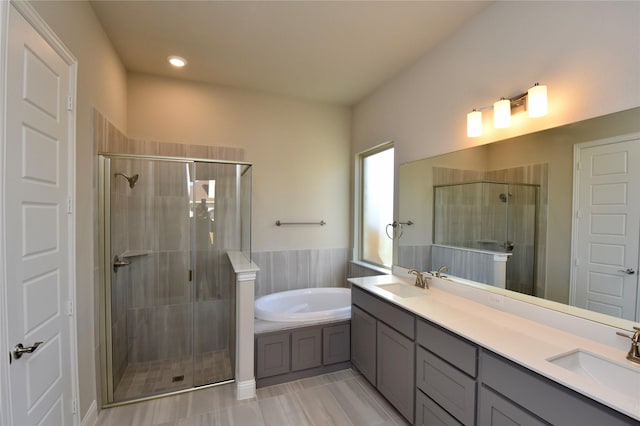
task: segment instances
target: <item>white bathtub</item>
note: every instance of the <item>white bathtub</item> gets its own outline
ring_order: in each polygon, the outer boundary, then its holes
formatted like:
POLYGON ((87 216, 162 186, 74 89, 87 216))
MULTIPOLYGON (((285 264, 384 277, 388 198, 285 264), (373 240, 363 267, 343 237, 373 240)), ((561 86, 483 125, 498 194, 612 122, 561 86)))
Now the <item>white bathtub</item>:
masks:
POLYGON ((261 320, 282 322, 323 321, 349 319, 351 315, 351 293, 349 288, 309 288, 275 293, 260 297, 255 300, 255 317, 261 320))

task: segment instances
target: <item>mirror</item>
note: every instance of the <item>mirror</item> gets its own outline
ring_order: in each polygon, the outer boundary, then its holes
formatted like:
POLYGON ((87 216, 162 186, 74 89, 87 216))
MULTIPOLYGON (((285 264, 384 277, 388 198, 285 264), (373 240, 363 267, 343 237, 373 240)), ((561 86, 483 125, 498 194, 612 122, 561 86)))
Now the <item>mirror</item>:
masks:
MULTIPOLYGON (((402 164, 399 169, 399 196, 398 221, 404 224, 396 236, 396 264, 402 267, 431 271, 450 261, 446 251, 453 246, 468 246, 471 238, 477 249, 478 244, 495 247, 481 252, 506 252, 506 277, 522 274, 511 270, 510 262, 532 275, 528 284, 514 283, 508 277, 501 289, 496 288, 495 277, 477 279, 464 275, 460 277, 489 284, 481 287, 523 300, 548 306, 602 322, 620 324, 614 317, 590 312, 582 309, 562 306, 569 304, 573 184, 573 152, 574 144, 640 132, 640 107, 629 110, 437 156, 402 164), (482 198, 482 208, 469 206, 470 192, 482 198), (522 197, 519 187, 535 187, 535 202, 530 195, 522 197), (534 226, 518 224, 523 220, 534 218, 534 226), (527 253, 526 258, 516 259, 516 252, 527 253), (495 182, 507 182, 515 186, 494 185, 495 182), (480 227, 471 223, 481 216, 480 227), (475 182, 471 185, 456 185, 462 182, 475 182), (531 245, 531 231, 536 243, 531 245), (513 212, 505 210, 508 203, 513 212), (557 302, 547 304, 541 300, 557 302)), ((459 269, 451 275, 460 276, 459 269)))

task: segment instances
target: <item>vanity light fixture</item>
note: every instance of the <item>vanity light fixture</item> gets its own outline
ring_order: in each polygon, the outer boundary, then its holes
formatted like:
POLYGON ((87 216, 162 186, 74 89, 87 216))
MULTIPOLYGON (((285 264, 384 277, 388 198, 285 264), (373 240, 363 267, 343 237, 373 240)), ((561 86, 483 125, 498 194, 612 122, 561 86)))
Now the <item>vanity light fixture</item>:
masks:
POLYGON ((473 111, 467 114, 467 137, 476 137, 481 136, 482 132, 482 113, 479 109, 474 109, 473 111))
POLYGON ((511 126, 511 100, 509 99, 502 98, 495 102, 493 106, 494 112, 494 128, 505 128, 511 126))
POLYGON ((180 68, 185 66, 187 62, 185 59, 179 56, 178 56, 173 55, 168 57, 168 60, 170 64, 177 68, 180 68))
POLYGON ((529 117, 534 118, 546 115, 548 111, 547 93, 547 89, 546 85, 540 85, 537 83, 526 92, 511 98, 502 98, 494 103, 493 105, 476 108, 467 115, 467 137, 477 137, 482 135, 482 111, 492 109, 494 110, 494 128, 504 128, 510 126, 511 122, 511 112, 513 108, 525 106, 525 101, 529 117))

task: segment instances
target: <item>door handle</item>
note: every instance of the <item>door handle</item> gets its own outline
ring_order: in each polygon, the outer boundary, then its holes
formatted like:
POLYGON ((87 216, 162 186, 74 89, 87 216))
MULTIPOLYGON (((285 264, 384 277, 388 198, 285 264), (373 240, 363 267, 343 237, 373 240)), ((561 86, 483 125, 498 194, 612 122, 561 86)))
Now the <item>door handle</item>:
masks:
POLYGON ((626 269, 622 269, 618 271, 621 272, 625 273, 629 275, 631 275, 635 274, 636 271, 632 268, 628 268, 626 269))
POLYGON ((24 347, 22 343, 18 343, 14 349, 13 354, 14 359, 20 359, 24 353, 32 353, 44 342, 35 342, 32 346, 24 347))

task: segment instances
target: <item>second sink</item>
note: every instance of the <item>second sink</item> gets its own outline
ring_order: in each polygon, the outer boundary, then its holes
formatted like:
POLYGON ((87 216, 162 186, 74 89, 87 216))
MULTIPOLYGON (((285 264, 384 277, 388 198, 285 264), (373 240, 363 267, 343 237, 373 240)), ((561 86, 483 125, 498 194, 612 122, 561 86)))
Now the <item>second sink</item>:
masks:
POLYGON ((628 366, 586 351, 581 349, 577 349, 570 352, 549 358, 547 361, 564 368, 572 372, 588 378, 600 385, 624 394, 631 395, 640 395, 640 367, 628 366))

